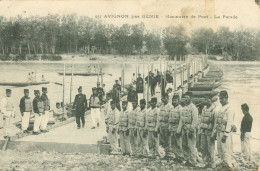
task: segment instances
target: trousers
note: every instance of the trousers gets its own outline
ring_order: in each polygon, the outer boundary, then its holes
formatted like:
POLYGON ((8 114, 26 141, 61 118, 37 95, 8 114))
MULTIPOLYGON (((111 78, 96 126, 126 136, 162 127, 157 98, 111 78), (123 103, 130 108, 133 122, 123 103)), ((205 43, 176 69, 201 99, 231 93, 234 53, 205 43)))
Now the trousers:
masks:
POLYGON ((229 135, 227 136, 226 141, 225 143, 222 143, 222 138, 224 134, 223 132, 219 132, 217 136, 217 147, 218 153, 222 162, 230 167, 232 167, 231 154, 231 136, 229 135))
POLYGON ((108 132, 108 136, 107 136, 110 143, 111 149, 112 147, 112 152, 118 152, 118 135, 116 130, 113 135, 112 130, 113 129, 109 129, 108 132))
POLYGON ((29 124, 30 114, 32 113, 28 112, 24 112, 23 114, 22 121, 22 129, 23 131, 27 130, 28 126, 29 128, 29 124))
POLYGON ((143 137, 144 131, 143 129, 137 129, 137 150, 139 154, 144 155, 148 155, 149 153, 148 138, 148 134, 145 138, 144 135, 143 137))
POLYGON ((100 108, 91 108, 91 112, 92 124, 94 127, 98 125, 96 124, 100 122, 100 108))
POLYGON ((166 149, 170 148, 169 147, 169 132, 168 128, 161 127, 160 129, 159 142, 162 147, 166 149))
POLYGON ((10 136, 10 132, 11 122, 11 116, 5 116, 5 119, 3 119, 3 135, 6 136, 10 136))
POLYGON ((210 135, 202 134, 200 135, 201 141, 200 139, 201 144, 202 158, 205 164, 211 164, 213 167, 215 164, 215 141, 211 141, 210 137, 212 136, 210 135))
POLYGON ((3 116, 0 111, 0 128, 4 127, 3 126, 3 116))
POLYGON ((135 135, 135 129, 134 128, 130 128, 129 131, 129 139, 132 151, 133 154, 134 152, 134 155, 137 151, 137 142, 136 138, 137 138, 135 135))
POLYGON ((171 134, 169 139, 170 143, 169 141, 169 146, 170 148, 177 158, 182 158, 183 156, 182 140, 182 136, 178 137, 176 136, 176 132, 171 132, 171 134))
POLYGON ((49 119, 49 111, 45 111, 45 112, 41 117, 41 121, 40 126, 41 124, 41 130, 46 130, 49 119))
POLYGON ((149 148, 151 151, 152 155, 156 156, 157 155, 161 156, 162 153, 161 152, 159 148, 159 133, 156 138, 154 135, 154 131, 149 131, 148 134, 148 141, 149 141, 151 146, 149 148))
POLYGON ((244 139, 245 140, 241 141, 241 146, 242 152, 245 157, 245 159, 249 160, 250 162, 251 158, 251 143, 250 145, 251 134, 250 132, 246 132, 245 135, 244 139))
POLYGON ((35 113, 34 127, 34 132, 39 132, 39 129, 42 118, 42 115, 40 115, 37 113, 35 113))
POLYGON ((85 125, 85 118, 84 114, 85 116, 85 111, 76 111, 76 122, 78 127, 82 126, 81 125, 80 121, 81 119, 82 125, 85 125))
POLYGON ((132 151, 130 143, 129 135, 127 136, 125 131, 120 131, 119 136, 120 134, 120 143, 121 149, 123 154, 132 154, 132 151))
POLYGON ((187 149, 186 150, 188 151, 186 151, 188 155, 188 161, 192 164, 197 164, 197 160, 198 156, 197 157, 196 142, 196 133, 194 132, 193 136, 190 138, 188 135, 188 130, 184 129, 182 131, 182 135, 183 139, 185 139, 187 149))

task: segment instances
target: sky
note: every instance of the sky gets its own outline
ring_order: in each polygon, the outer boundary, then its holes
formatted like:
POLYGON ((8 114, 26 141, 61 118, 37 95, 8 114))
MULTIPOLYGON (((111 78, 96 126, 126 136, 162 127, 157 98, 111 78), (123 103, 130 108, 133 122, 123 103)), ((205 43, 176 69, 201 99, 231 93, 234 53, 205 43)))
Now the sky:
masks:
POLYGON ((101 16, 101 20, 107 23, 119 26, 126 23, 131 24, 135 24, 140 22, 144 22, 146 26, 151 29, 160 29, 163 27, 171 25, 180 25, 189 30, 201 27, 210 27, 215 30, 222 26, 228 26, 232 30, 242 27, 247 28, 260 28, 260 7, 255 4, 254 0, 113 0, 99 0, 91 1, 87 0, 75 1, 29 1, 23 0, 21 1, 0 1, 0 15, 7 17, 13 17, 17 15, 21 15, 27 17, 34 15, 45 16, 49 14, 58 14, 63 15, 75 13, 79 16, 87 16, 92 17, 101 16), (107 15, 127 15, 129 18, 103 18, 107 15), (185 19, 175 18, 166 18, 167 15, 172 16, 189 16, 185 19), (153 17, 157 15, 160 18, 142 18, 143 15, 152 15, 153 17), (224 15, 235 17, 231 19, 224 17, 224 15), (132 15, 141 17, 139 18, 131 18, 132 15), (215 16, 219 16, 220 18, 215 19, 215 16), (196 18, 191 18, 192 14, 196 18), (203 18, 201 17, 208 17, 209 18, 203 18))

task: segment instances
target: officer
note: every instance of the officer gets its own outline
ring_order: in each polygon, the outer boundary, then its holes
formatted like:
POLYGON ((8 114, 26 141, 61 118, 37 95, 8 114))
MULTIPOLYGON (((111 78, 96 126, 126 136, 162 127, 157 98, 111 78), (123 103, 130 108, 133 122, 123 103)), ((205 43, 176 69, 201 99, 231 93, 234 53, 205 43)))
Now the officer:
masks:
POLYGON ((137 106, 137 101, 133 101, 132 104, 133 108, 129 114, 128 119, 128 123, 129 135, 130 143, 132 151, 132 154, 135 154, 137 150, 137 135, 136 130, 137 132, 136 127, 136 117, 139 110, 139 108, 137 106))
POLYGON ((120 142, 121 150, 123 155, 128 155, 132 154, 132 150, 130 145, 129 132, 129 127, 128 129, 129 121, 129 111, 127 109, 128 102, 125 97, 125 99, 122 99, 122 111, 120 113, 119 120, 119 124, 118 131, 120 138, 120 142))
POLYGON ((166 152, 169 152, 169 111, 172 106, 169 102, 168 104, 168 98, 169 98, 167 94, 163 96, 162 101, 163 103, 160 108, 159 117, 159 123, 160 135, 159 139, 160 141, 160 145, 164 148, 166 152))
POLYGON ((149 141, 151 146, 150 148, 152 152, 152 156, 153 154, 154 156, 159 155, 161 158, 162 156, 162 154, 159 149, 159 136, 160 132, 159 121, 159 114, 160 110, 161 109, 157 108, 157 98, 155 97, 154 96, 151 100, 151 108, 149 112, 148 114, 147 112, 147 121, 148 137, 148 141, 149 141))
POLYGON ((197 160, 198 156, 197 157, 196 142, 196 130, 198 126, 198 110, 195 105, 191 102, 191 93, 186 93, 184 96, 185 102, 184 100, 185 105, 181 111, 182 132, 182 135, 185 140, 187 143, 187 145, 189 157, 188 161, 185 163, 188 165, 193 165, 193 166, 197 164, 197 160))
MULTIPOLYGON (((149 153, 148 141, 147 136, 148 138, 148 132, 146 128, 146 119, 147 111, 145 107, 146 106, 146 102, 145 99, 141 99, 140 102, 140 109, 141 110, 137 111, 136 118, 136 123, 137 135, 137 139, 138 151, 140 155, 148 155, 149 153)), ((136 105, 137 107, 137 104, 136 105)))
POLYGON ((111 110, 107 115, 105 121, 107 125, 106 130, 108 136, 107 136, 111 146, 112 150, 111 154, 118 154, 118 136, 117 132, 119 121, 119 115, 120 115, 119 111, 116 107, 116 103, 113 101, 110 102, 111 110))
POLYGON ((181 112, 182 108, 180 104, 179 103, 179 99, 180 99, 179 95, 174 95, 172 99, 172 103, 173 107, 171 109, 170 107, 169 118, 169 123, 170 141, 170 147, 174 154, 175 154, 177 162, 181 162, 181 161, 183 157, 182 141, 181 132, 182 127, 181 116, 181 112))
POLYGON ((36 135, 40 134, 39 129, 42 118, 42 115, 44 111, 44 104, 40 97, 40 91, 38 90, 34 90, 35 99, 34 97, 33 102, 33 111, 35 116, 34 125, 33 134, 36 135))
POLYGON ((21 99, 20 101, 20 105, 19 105, 22 118, 22 129, 24 133, 28 133, 29 121, 32 110, 32 102, 29 96, 29 89, 24 89, 24 95, 21 99))
POLYGON ((49 118, 50 103, 49 99, 47 95, 47 89, 46 87, 42 87, 42 91, 41 100, 43 101, 44 105, 44 110, 41 121, 41 132, 46 133, 44 132, 49 132, 46 130, 49 118))
POLYGON ((103 102, 103 98, 105 94, 104 90, 103 89, 100 85, 100 82, 97 82, 97 88, 96 88, 98 96, 100 100, 100 103, 102 106, 103 102))
POLYGON ((101 107, 100 98, 98 96, 97 88, 93 87, 95 88, 92 88, 92 95, 91 95, 89 104, 91 111, 92 125, 93 125, 91 129, 95 129, 95 126, 99 127, 100 117, 100 113, 101 107))
POLYGON ((141 99, 143 97, 144 83, 143 78, 142 78, 140 73, 139 72, 136 84, 136 91, 138 95, 138 99, 141 99))
POLYGON ((81 126, 80 119, 82 123, 82 128, 84 128, 85 124, 85 110, 87 107, 87 102, 86 95, 84 94, 82 94, 82 89, 81 85, 78 89, 78 93, 75 97, 75 99, 73 105, 73 109, 76 109, 76 117, 77 129, 80 129, 81 127, 81 126))
POLYGON ((213 131, 214 126, 214 122, 216 114, 215 110, 215 106, 212 102, 212 101, 211 97, 207 96, 206 99, 206 105, 202 110, 200 126, 200 131, 199 129, 201 141, 200 139, 201 144, 202 156, 203 160, 207 167, 215 168, 215 135, 213 131))
POLYGON ((12 92, 11 93, 11 89, 6 89, 6 95, 1 101, 1 111, 3 118, 3 132, 4 138, 6 138, 10 137, 10 130, 11 122, 11 118, 15 118, 15 110, 11 96, 12 92))
POLYGON ((216 118, 216 125, 217 141, 217 145, 218 155, 220 156, 221 160, 228 168, 232 168, 231 153, 231 133, 232 129, 234 112, 231 108, 228 102, 228 95, 227 91, 224 90, 220 92, 219 97, 220 102, 222 106, 219 110, 217 115, 216 118))

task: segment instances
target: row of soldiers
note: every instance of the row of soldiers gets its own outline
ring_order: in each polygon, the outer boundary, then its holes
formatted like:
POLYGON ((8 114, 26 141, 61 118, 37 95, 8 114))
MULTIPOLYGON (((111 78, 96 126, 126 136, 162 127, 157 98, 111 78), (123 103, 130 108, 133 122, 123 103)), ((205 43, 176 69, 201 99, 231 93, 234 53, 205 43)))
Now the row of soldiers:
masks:
POLYGON ((212 97, 206 97, 206 104, 202 111, 200 119, 199 120, 198 110, 191 100, 191 94, 189 93, 184 94, 183 98, 185 99, 182 107, 180 104, 180 96, 176 94, 172 99, 172 104, 168 103, 169 99, 168 95, 163 96, 162 100, 162 104, 158 106, 156 97, 153 97, 146 107, 146 99, 140 99, 140 106, 139 108, 136 101, 132 102, 132 109, 130 112, 127 106, 130 105, 126 99, 122 99, 122 109, 120 112, 116 107, 116 102, 110 101, 111 110, 106 114, 107 136, 112 148, 112 154, 117 154, 120 152, 118 144, 118 137, 121 149, 123 155, 137 155, 166 157, 174 154, 177 161, 185 162, 190 165, 197 165, 204 164, 209 167, 215 168, 215 142, 217 139, 218 154, 226 166, 232 167, 231 159, 232 137, 232 129, 234 113, 231 109, 228 103, 228 95, 226 91, 221 91, 219 97, 220 102, 223 106, 219 109, 217 109, 216 104, 212 102, 212 97), (202 158, 199 156, 196 138, 200 138, 202 153, 202 158))
MULTIPOLYGON (((24 89, 24 96, 21 98, 19 106, 22 119, 22 124, 21 128, 23 132, 24 133, 28 133, 29 122, 31 118, 35 117, 34 121, 34 125, 33 134, 37 135, 41 132, 43 133, 48 132, 46 129, 48 124, 50 107, 50 103, 49 99, 47 95, 47 89, 46 87, 42 87, 42 94, 40 94, 40 90, 34 90, 34 93, 35 97, 32 101, 29 95, 29 89, 24 89)), ((11 119, 16 117, 16 113, 14 105, 12 98, 12 93, 11 89, 6 89, 6 95, 1 99, 0 108, 1 113, 0 117, 4 118, 3 119, 3 126, 4 138, 6 138, 10 137, 11 131, 10 132, 11 123, 11 119)))

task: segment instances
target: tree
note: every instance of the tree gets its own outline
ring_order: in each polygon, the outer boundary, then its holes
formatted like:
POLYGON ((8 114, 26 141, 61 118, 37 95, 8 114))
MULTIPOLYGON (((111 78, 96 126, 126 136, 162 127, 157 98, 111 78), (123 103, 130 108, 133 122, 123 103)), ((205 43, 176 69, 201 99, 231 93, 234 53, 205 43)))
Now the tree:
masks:
POLYGON ((156 53, 160 53, 161 41, 160 35, 152 32, 151 33, 147 32, 149 33, 145 34, 144 38, 145 44, 147 48, 149 54, 156 53))

